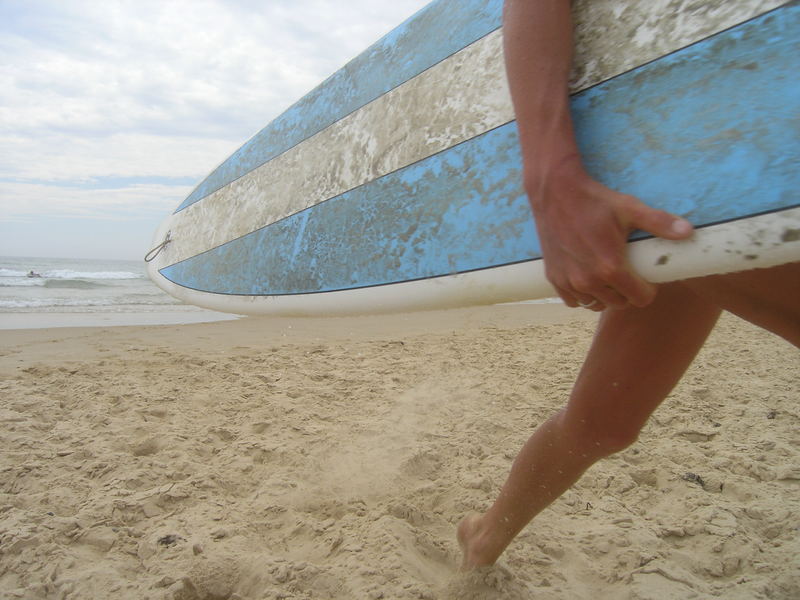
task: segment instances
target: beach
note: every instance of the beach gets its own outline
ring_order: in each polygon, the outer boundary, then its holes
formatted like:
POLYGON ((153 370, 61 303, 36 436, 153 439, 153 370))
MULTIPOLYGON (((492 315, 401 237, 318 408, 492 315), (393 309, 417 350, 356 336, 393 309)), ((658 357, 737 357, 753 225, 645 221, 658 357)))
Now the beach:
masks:
POLYGON ((501 306, 381 316, 318 319, 252 318, 193 324, 25 328, 0 331, 0 420, 2 424, 2 496, 0 500, 0 594, 3 598, 230 599, 637 599, 791 599, 800 597, 800 356, 792 345, 732 316, 725 314, 691 369, 630 448, 598 464, 522 532, 494 568, 461 574, 454 526, 467 514, 488 508, 519 449, 535 427, 563 405, 592 337, 596 315, 555 304, 501 306))

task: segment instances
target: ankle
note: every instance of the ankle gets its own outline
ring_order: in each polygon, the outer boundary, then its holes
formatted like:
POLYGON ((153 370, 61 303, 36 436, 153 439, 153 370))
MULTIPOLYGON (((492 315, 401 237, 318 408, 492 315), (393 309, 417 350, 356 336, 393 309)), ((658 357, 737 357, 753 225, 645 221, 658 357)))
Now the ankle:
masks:
POLYGON ((473 514, 466 517, 458 524, 457 537, 462 550, 463 556, 461 568, 467 570, 493 565, 498 558, 500 553, 495 550, 491 541, 491 537, 486 525, 486 518, 482 515, 473 514))

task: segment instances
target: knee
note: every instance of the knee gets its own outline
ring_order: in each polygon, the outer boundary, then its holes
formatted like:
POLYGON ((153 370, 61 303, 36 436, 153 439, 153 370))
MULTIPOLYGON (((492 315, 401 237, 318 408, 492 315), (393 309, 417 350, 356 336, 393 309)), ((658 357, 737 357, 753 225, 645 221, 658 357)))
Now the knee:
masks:
POLYGON ((631 427, 627 428, 621 427, 617 427, 596 435, 593 441, 595 447, 602 457, 607 457, 622 451, 633 445, 638 439, 641 427, 631 427))
POLYGON ((614 418, 607 415, 591 412, 578 415, 571 414, 566 409, 561 417, 566 421, 564 429, 574 431, 574 438, 581 454, 598 460, 625 450, 638 440, 643 424, 637 420, 621 418, 614 418))

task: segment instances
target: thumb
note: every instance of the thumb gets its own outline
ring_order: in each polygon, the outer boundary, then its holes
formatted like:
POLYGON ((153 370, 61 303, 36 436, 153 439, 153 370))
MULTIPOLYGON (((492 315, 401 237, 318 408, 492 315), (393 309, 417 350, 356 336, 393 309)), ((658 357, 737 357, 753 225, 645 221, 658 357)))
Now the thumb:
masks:
POLYGON ((692 233, 694 229, 690 222, 683 218, 648 206, 634 198, 631 207, 631 220, 629 224, 633 228, 637 228, 662 238, 673 240, 687 239, 692 233))

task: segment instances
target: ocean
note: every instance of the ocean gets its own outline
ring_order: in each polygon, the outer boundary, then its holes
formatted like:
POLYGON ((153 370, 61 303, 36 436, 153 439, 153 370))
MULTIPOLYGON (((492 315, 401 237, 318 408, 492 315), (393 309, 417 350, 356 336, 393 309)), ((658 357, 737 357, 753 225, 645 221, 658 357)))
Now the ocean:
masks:
POLYGON ((186 305, 166 294, 151 282, 147 276, 144 262, 137 261, 13 257, 0 257, 0 329, 39 327, 132 324, 186 323, 235 317, 186 305))

